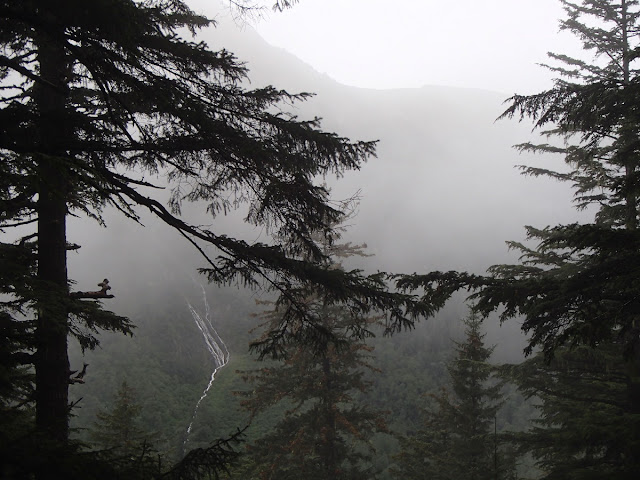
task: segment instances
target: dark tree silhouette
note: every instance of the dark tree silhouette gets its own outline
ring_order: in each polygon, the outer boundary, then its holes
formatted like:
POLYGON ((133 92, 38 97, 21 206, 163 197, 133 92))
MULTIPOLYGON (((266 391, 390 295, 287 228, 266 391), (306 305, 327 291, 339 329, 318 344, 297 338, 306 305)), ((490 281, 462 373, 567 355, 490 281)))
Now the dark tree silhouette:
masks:
POLYGON ((423 425, 416 434, 400 438, 401 453, 396 456, 397 466, 394 473, 397 479, 418 479, 451 480, 461 478, 472 480, 515 479, 514 456, 506 454, 502 444, 498 449, 498 440, 494 430, 494 424, 498 411, 504 402, 502 391, 503 383, 497 379, 496 368, 488 362, 493 350, 485 345, 481 331, 482 320, 473 313, 463 321, 466 327, 464 341, 456 343, 456 357, 447 364, 451 385, 450 389, 444 387, 440 393, 429 395, 431 405, 423 410, 423 425))
MULTIPOLYGON (((76 337, 84 349, 97 346, 97 331, 108 330, 131 334, 132 325, 127 319, 103 310, 100 303, 71 293, 66 251, 79 248, 67 240, 66 219, 71 214, 102 221, 103 208, 114 208, 136 221, 142 208, 180 233, 202 253, 207 266, 202 271, 212 282, 236 283, 273 289, 286 298, 289 306, 283 322, 301 321, 312 343, 315 333, 323 332, 303 301, 309 288, 322 292, 328 302, 344 302, 355 311, 388 310, 390 325, 411 323, 401 309, 411 298, 387 292, 383 275, 365 276, 358 272, 335 271, 299 258, 299 253, 316 262, 324 256, 310 239, 312 231, 332 238, 332 222, 341 216, 318 179, 356 169, 374 153, 375 142, 355 142, 320 130, 318 119, 300 120, 285 112, 288 104, 306 99, 307 94, 290 94, 272 87, 250 90, 240 86, 248 71, 227 50, 212 51, 203 43, 180 36, 211 25, 211 21, 192 12, 183 0, 5 0, 0 2, 0 122, 0 230, 14 229, 0 243, 2 319, 12 337, 6 343, 14 373, 33 364, 35 368, 35 422, 41 443, 64 449, 68 444, 68 336, 76 337), (246 222, 268 227, 274 241, 250 244, 220 232, 188 223, 179 214, 183 201, 203 202, 212 216, 221 215, 241 204, 247 208, 246 222), (168 205, 163 204, 155 192, 166 181, 172 190, 168 205), (156 176, 162 178, 160 186, 148 181, 156 176)), ((264 353, 275 353, 284 336, 279 334, 260 346, 264 353)), ((55 477, 59 474, 45 462, 39 475, 55 477)), ((24 398, 17 383, 8 398, 24 398)), ((23 408, 23 403, 12 403, 10 408, 23 408)))
MULTIPOLYGON (((248 461, 252 473, 263 479, 370 479, 375 478, 376 473, 373 468, 371 438, 375 433, 388 431, 382 413, 372 410, 358 397, 369 392, 370 382, 366 380, 365 372, 375 370, 370 364, 372 348, 365 341, 381 318, 355 314, 345 305, 327 303, 320 293, 311 293, 305 300, 309 308, 314 311, 319 323, 325 331, 324 341, 314 349, 310 349, 305 337, 297 334, 298 325, 290 325, 294 331, 283 351, 283 359, 254 370, 240 372, 249 385, 249 391, 237 393, 243 397, 241 404, 253 417, 268 411, 275 406, 287 410, 271 431, 248 446, 248 461)), ((328 243, 317 235, 318 244, 332 263, 330 269, 343 270, 342 260, 352 256, 365 256, 365 246, 339 242, 328 243)), ((278 304, 262 314, 264 332, 258 343, 282 329, 282 309, 287 309, 286 305, 278 304)))
POLYGON ((561 345, 588 345, 594 347, 602 343, 620 343, 627 365, 628 393, 634 412, 640 413, 640 233, 637 227, 640 193, 640 125, 637 103, 639 88, 640 8, 636 0, 587 0, 577 3, 561 0, 568 17, 559 25, 582 40, 585 49, 596 57, 590 62, 558 54, 549 54, 556 64, 549 69, 559 76, 553 88, 535 95, 515 95, 507 101, 511 104, 500 118, 532 119, 539 130, 557 142, 540 144, 526 143, 518 146, 519 150, 562 155, 567 168, 558 171, 523 166, 524 173, 535 176, 542 175, 569 182, 574 189, 577 208, 595 211, 593 222, 540 228, 526 227, 529 243, 510 242, 509 246, 522 254, 520 264, 492 266, 487 277, 458 272, 433 272, 425 275, 401 276, 397 284, 406 291, 424 289, 423 301, 440 308, 455 290, 472 289, 478 312, 485 314, 499 310, 502 320, 522 316, 524 331, 530 333, 529 353, 541 346, 549 359, 561 345))

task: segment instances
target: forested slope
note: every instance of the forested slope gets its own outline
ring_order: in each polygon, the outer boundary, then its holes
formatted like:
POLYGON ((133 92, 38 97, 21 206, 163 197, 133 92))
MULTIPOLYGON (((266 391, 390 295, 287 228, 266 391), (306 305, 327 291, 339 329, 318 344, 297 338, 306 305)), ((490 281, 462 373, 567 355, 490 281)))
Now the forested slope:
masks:
MULTIPOLYGON (((522 179, 513 165, 539 161, 515 154, 510 145, 529 139, 530 127, 510 122, 493 122, 502 110, 503 93, 429 86, 418 89, 380 91, 341 86, 282 51, 268 46, 249 27, 241 30, 221 19, 217 28, 205 35, 212 48, 225 47, 247 62, 253 86, 270 83, 296 91, 315 91, 315 97, 295 110, 299 116, 322 115, 324 127, 353 138, 379 139, 378 156, 358 172, 350 173, 332 187, 336 197, 360 196, 358 212, 347 231, 346 239, 366 243, 372 256, 348 264, 372 272, 382 270, 409 273, 437 269, 463 268, 478 271, 509 258, 504 239, 522 237, 522 224, 551 224, 568 216, 568 192, 552 182, 522 179)), ((85 384, 71 386, 71 396, 78 401, 73 422, 82 438, 98 410, 108 408, 123 379, 136 390, 142 410, 141 419, 145 428, 158 434, 158 449, 180 457, 194 408, 211 376, 212 359, 187 307, 187 301, 203 311, 197 253, 176 234, 151 222, 141 211, 144 228, 106 213, 107 228, 72 225, 70 239, 83 247, 70 258, 70 271, 81 289, 88 289, 105 276, 110 279, 115 299, 107 301, 109 309, 130 317, 137 326, 133 339, 103 334, 102 348, 83 357, 77 348, 71 358, 73 369, 89 363, 85 384)), ((467 312, 460 297, 435 318, 391 338, 379 336, 373 341, 377 374, 371 374, 373 392, 362 401, 389 412, 389 425, 404 434, 418 421, 420 397, 446 383, 445 363, 451 354, 451 339, 462 336, 460 320, 467 312)), ((248 343, 260 308, 254 300, 265 298, 258 292, 249 292, 234 287, 206 287, 214 326, 231 351, 231 361, 217 375, 213 386, 200 406, 189 440, 190 447, 203 445, 247 425, 248 415, 240 411, 232 391, 246 388, 235 371, 252 367, 254 358, 248 356, 248 343)), ((497 344, 496 361, 518 360, 524 343, 516 322, 500 328, 492 318, 487 322, 488 344, 497 344)), ((195 223, 236 228, 240 238, 259 240, 264 233, 241 224, 238 213, 214 219, 192 216, 195 223)), ((257 437, 274 419, 259 419, 246 431, 249 439, 257 437)), ((395 447, 394 440, 378 439, 383 464, 395 447)), ((502 422, 521 427, 513 411, 522 407, 515 403, 502 422)))

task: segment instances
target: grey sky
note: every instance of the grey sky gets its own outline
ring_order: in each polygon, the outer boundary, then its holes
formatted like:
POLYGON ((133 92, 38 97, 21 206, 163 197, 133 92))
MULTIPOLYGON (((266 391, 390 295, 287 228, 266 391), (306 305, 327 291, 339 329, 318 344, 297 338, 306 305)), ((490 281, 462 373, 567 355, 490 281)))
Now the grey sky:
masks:
MULTIPOLYGON (((269 43, 286 49, 321 72, 344 84, 372 88, 394 88, 442 85, 489 89, 505 93, 533 93, 550 86, 551 73, 535 64, 545 62, 547 51, 575 54, 578 50, 578 42, 565 32, 559 33, 558 20, 564 13, 558 0, 459 0, 448 2, 436 0, 302 0, 295 7, 282 13, 268 13, 265 18, 254 23, 256 29, 269 43)), ((267 5, 271 0, 261 0, 267 5)))

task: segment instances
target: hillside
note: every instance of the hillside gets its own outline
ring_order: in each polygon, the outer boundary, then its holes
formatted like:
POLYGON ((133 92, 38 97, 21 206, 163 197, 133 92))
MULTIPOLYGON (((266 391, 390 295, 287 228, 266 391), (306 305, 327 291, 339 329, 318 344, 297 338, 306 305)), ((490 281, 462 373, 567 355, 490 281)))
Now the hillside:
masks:
MULTIPOLYGON (((493 122, 501 112, 505 93, 435 86, 398 90, 368 90, 342 86, 281 50, 270 47, 249 27, 241 29, 221 19, 218 28, 203 35, 212 48, 225 47, 247 63, 253 87, 270 84, 293 91, 311 91, 317 95, 305 103, 293 106, 301 118, 323 117, 322 127, 353 139, 379 139, 378 156, 361 170, 339 179, 326 179, 338 199, 358 193, 361 198, 359 210, 347 238, 366 245, 375 256, 352 264, 369 271, 419 272, 440 269, 462 269, 480 272, 492 264, 508 261, 504 240, 523 238, 523 224, 542 226, 566 221, 573 213, 567 208, 569 192, 562 186, 543 180, 522 178, 513 165, 538 163, 541 159, 518 155, 510 146, 530 139, 530 126, 507 121, 493 122)), ((148 428, 161 433, 163 448, 179 455, 193 409, 209 379, 212 364, 201 335, 187 308, 187 300, 198 301, 199 283, 195 269, 200 264, 196 252, 169 228, 148 222, 144 228, 107 211, 107 228, 72 221, 70 240, 83 248, 69 259, 69 270, 79 289, 87 289, 106 276, 110 279, 115 298, 107 304, 110 309, 131 317, 139 327, 133 340, 104 335, 102 349, 87 353, 83 360, 90 364, 86 385, 71 387, 74 398, 84 397, 74 419, 76 426, 89 426, 97 409, 106 407, 123 378, 138 390, 144 410, 143 419, 148 428)), ((457 320, 467 312, 461 304, 453 302, 440 316, 396 337, 376 340, 382 374, 375 395, 394 404, 392 423, 404 429, 415 419, 415 401, 442 377, 451 337, 459 338, 461 331, 457 320)), ((236 412, 231 390, 242 387, 234 369, 250 366, 246 351, 256 307, 254 302, 261 294, 226 288, 208 287, 207 292, 217 330, 231 351, 231 363, 221 371, 209 395, 202 405, 190 440, 196 446, 215 436, 224 436, 247 420, 236 412)), ((493 322, 487 343, 498 343, 496 359, 517 359, 523 342, 516 323, 500 329, 493 322)), ((265 233, 241 224, 238 214, 212 219, 185 207, 185 214, 203 224, 232 225, 240 238, 266 241, 265 233)), ((79 350, 72 357, 73 368, 83 362, 79 350)))

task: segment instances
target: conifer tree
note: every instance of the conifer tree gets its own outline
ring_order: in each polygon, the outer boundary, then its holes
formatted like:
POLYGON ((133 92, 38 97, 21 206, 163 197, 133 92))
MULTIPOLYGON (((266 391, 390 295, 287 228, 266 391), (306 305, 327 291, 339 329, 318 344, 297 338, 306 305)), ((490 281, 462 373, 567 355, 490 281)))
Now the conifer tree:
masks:
MULTIPOLYGON (((290 305, 284 323, 298 321, 308 332, 309 342, 321 329, 302 300, 310 289, 321 292, 328 303, 341 302, 362 315, 372 309, 390 310, 390 324, 409 322, 401 307, 411 298, 386 292, 383 276, 315 268, 313 262, 298 259, 301 252, 314 261, 323 256, 310 239, 311 231, 332 238, 331 222, 341 215, 316 179, 357 168, 375 152, 375 142, 355 142, 321 130, 317 119, 301 120, 285 112, 288 104, 306 99, 307 94, 290 94, 272 87, 250 90, 241 87, 248 70, 227 50, 211 51, 206 44, 180 36, 211 25, 211 21, 192 12, 183 0, 0 0, 0 121, 3 126, 0 136, 0 260, 12 268, 2 271, 2 318, 11 322, 14 371, 34 366, 35 425, 42 445, 49 442, 51 449, 68 447, 68 390, 70 369, 67 353, 68 338, 73 335, 85 349, 97 346, 96 332, 106 329, 131 334, 129 320, 101 309, 100 296, 71 292, 67 263, 67 250, 78 248, 67 237, 66 220, 70 214, 102 221, 102 212, 108 206, 137 221, 142 208, 189 240, 203 255, 209 281, 270 288, 282 294, 290 305), (274 241, 249 244, 219 231, 187 223, 179 214, 183 201, 202 202, 213 216, 224 214, 240 204, 247 208, 246 222, 268 227, 274 241), (154 193, 167 181, 172 193, 167 206, 154 193)), ((275 352, 287 329, 260 345, 263 351, 275 352)), ((41 478, 61 476, 54 469, 43 467, 41 478)), ((277 2, 285 8, 293 2, 277 2)))
MULTIPOLYGON (((285 415, 272 430, 249 446, 248 450, 253 478, 268 479, 373 479, 376 475, 372 467, 371 456, 373 449, 369 442, 374 433, 387 431, 382 413, 373 411, 357 400, 357 395, 368 391, 370 384, 365 378, 366 370, 374 370, 369 363, 372 349, 363 339, 374 334, 370 331, 381 320, 376 317, 364 317, 353 312, 345 305, 329 305, 320 293, 308 295, 305 301, 315 311, 325 332, 323 344, 311 350, 304 338, 293 333, 283 352, 283 360, 256 370, 242 372, 244 380, 249 382, 251 391, 238 393, 243 397, 242 406, 254 416, 266 411, 276 405, 287 407, 285 415)), ((353 245, 349 243, 327 243, 316 237, 335 270, 343 269, 340 260, 354 255, 364 256, 365 245, 353 245)), ((263 314, 265 337, 281 329, 281 304, 263 314)))
POLYGON ((90 435, 96 446, 106 449, 114 449, 121 450, 124 455, 130 455, 150 438, 139 425, 139 417, 142 407, 137 402, 135 392, 124 380, 120 386, 110 409, 98 411, 96 415, 97 420, 91 430, 90 435))
POLYGON ((498 265, 491 268, 487 277, 457 272, 435 272, 425 275, 399 278, 398 285, 408 290, 424 288, 424 301, 440 308, 453 291, 463 288, 473 290, 478 312, 485 314, 499 310, 502 320, 522 316, 524 331, 530 333, 529 353, 539 346, 550 358, 558 347, 619 342, 627 362, 628 392, 635 413, 640 413, 640 233, 637 228, 640 191, 640 120, 637 103, 640 81, 638 66, 640 43, 640 9, 637 0, 587 0, 577 3, 561 0, 567 14, 560 27, 574 34, 583 42, 584 50, 593 54, 591 62, 559 54, 549 54, 555 63, 549 67, 559 77, 551 90, 528 96, 514 95, 502 118, 530 119, 551 141, 543 144, 526 143, 518 146, 519 150, 562 155, 567 168, 556 171, 523 166, 524 174, 542 175, 569 182, 575 191, 576 207, 594 212, 594 221, 541 228, 527 227, 528 240, 538 244, 510 242, 509 246, 521 253, 521 262, 515 265, 498 265))
POLYGON ((129 386, 124 380, 118 389, 111 408, 96 412, 96 421, 89 433, 94 447, 105 451, 104 455, 118 472, 117 475, 122 478, 130 477, 139 479, 150 478, 157 478, 161 472, 162 466, 160 456, 155 450, 152 444, 152 435, 142 429, 139 423, 139 417, 142 407, 137 401, 134 389, 129 386))
POLYGON ((502 382, 495 379, 495 367, 487 363, 494 349, 485 346, 481 329, 481 319, 474 313, 463 321, 466 326, 464 342, 455 343, 456 356, 447 366, 451 384, 451 392, 445 388, 438 394, 430 394, 431 404, 423 413, 424 424, 417 434, 400 438, 401 452, 396 458, 395 477, 399 479, 419 479, 452 480, 457 479, 486 480, 515 478, 513 457, 505 455, 503 446, 498 447, 498 438, 495 433, 495 418, 504 401, 501 394, 502 382))
POLYGON ((519 365, 505 367, 505 373, 527 397, 532 399, 541 413, 532 428, 523 433, 514 434, 513 438, 517 441, 521 452, 531 454, 535 459, 544 479, 563 479, 578 480, 598 478, 617 479, 634 479, 640 470, 640 460, 637 454, 640 449, 640 437, 634 427, 637 423, 637 414, 632 413, 627 391, 627 375, 619 344, 602 344, 596 350, 584 345, 572 350, 565 347, 558 349, 553 359, 549 363, 541 353, 519 365))

